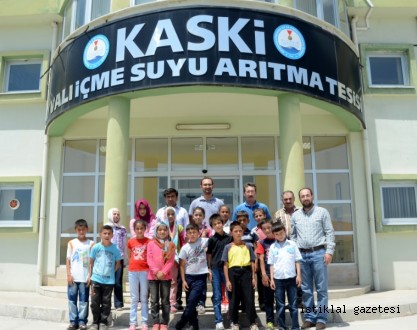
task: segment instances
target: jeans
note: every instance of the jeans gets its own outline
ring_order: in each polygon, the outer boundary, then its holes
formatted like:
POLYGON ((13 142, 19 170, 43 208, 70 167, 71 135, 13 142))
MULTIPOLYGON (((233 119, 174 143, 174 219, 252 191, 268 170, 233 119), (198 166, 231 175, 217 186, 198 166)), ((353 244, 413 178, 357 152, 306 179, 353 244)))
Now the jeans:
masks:
POLYGON ((297 300, 297 290, 296 279, 294 276, 293 278, 283 279, 274 279, 276 289, 275 290, 275 296, 277 308, 278 324, 279 330, 283 330, 286 329, 285 320, 285 295, 286 293, 289 305, 289 310, 292 322, 291 329, 299 329, 298 315, 297 300))
POLYGON ((301 254, 303 259, 300 261, 302 280, 303 302, 305 306, 305 320, 314 323, 320 322, 326 324, 328 320, 328 315, 325 309, 328 305, 328 281, 327 266, 324 262, 325 249, 311 252, 302 252, 301 254), (317 302, 316 311, 313 310, 314 302, 313 292, 315 286, 317 293, 317 302))
POLYGON ((212 300, 215 316, 215 322, 216 324, 224 321, 221 313, 222 291, 222 284, 226 285, 225 284, 225 277, 223 269, 219 268, 213 268, 212 271, 212 283, 213 291, 212 300))
POLYGON ((93 324, 106 324, 107 326, 107 321, 110 314, 111 308, 111 297, 114 285, 109 285, 103 284, 96 282, 92 282, 91 295, 91 303, 90 305, 93 316, 93 324))
POLYGON ((116 308, 120 308, 124 306, 123 297, 123 274, 124 262, 125 261, 121 260, 121 264, 117 271, 115 273, 114 297, 114 307, 116 308))
POLYGON ((159 324, 168 325, 169 320, 170 308, 169 298, 170 292, 171 280, 149 280, 149 284, 151 300, 151 316, 154 324, 159 324), (159 313, 160 310, 162 310, 162 319, 160 318, 159 313))
POLYGON ((89 287, 87 287, 86 283, 78 282, 74 282, 73 285, 68 285, 67 291, 69 303, 69 319, 70 323, 73 323, 77 325, 82 324, 86 325, 88 317, 89 309, 88 305, 89 299, 89 287), (77 305, 77 298, 78 300, 78 308, 77 305))
POLYGON ((187 322, 196 330, 199 329, 198 318, 198 314, 196 308, 199 302, 203 299, 204 293, 207 289, 207 274, 192 275, 186 274, 185 278, 188 286, 188 290, 186 293, 186 306, 184 311, 176 327, 181 329, 185 326, 187 322))
POLYGON ((232 292, 230 301, 229 306, 229 310, 231 314, 231 320, 234 324, 238 324, 239 320, 239 303, 241 299, 242 305, 244 305, 247 316, 249 320, 250 324, 254 324, 256 320, 256 314, 254 306, 254 290, 252 284, 252 274, 251 265, 246 267, 233 267, 229 268, 228 273, 229 277, 232 287, 232 292))
POLYGON ((146 271, 135 271, 133 272, 129 272, 129 280, 131 300, 130 317, 130 324, 137 325, 137 310, 139 298, 142 306, 141 315, 142 316, 141 323, 147 325, 148 317, 148 278, 147 280, 148 272, 146 271))

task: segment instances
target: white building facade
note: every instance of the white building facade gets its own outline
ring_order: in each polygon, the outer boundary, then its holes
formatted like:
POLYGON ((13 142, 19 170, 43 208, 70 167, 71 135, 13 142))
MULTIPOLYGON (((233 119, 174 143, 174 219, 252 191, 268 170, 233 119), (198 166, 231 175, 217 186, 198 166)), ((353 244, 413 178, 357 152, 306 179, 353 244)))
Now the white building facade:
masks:
POLYGON ((214 178, 214 194, 232 208, 243 201, 242 186, 249 181, 257 184, 257 199, 267 204, 272 212, 281 207, 280 194, 285 190, 297 191, 304 186, 313 187, 315 203, 330 210, 336 234, 336 251, 329 272, 331 285, 368 285, 377 290, 417 288, 417 257, 413 249, 417 236, 417 158, 413 144, 417 115, 415 46, 417 5, 410 1, 309 0, 261 1, 236 0, 222 1, 150 1, 72 0, 68 1, 28 1, 25 7, 5 0, 0 16, 0 150, 3 156, 0 166, 0 245, 5 252, 0 259, 1 289, 33 291, 52 283, 60 267, 65 264, 66 244, 74 236, 74 221, 83 217, 89 224, 89 237, 96 240, 109 208, 120 207, 124 224, 132 217, 135 199, 146 198, 154 211, 164 204, 162 191, 169 186, 179 190, 179 204, 187 208, 192 200, 201 194, 199 184, 203 174, 214 178))

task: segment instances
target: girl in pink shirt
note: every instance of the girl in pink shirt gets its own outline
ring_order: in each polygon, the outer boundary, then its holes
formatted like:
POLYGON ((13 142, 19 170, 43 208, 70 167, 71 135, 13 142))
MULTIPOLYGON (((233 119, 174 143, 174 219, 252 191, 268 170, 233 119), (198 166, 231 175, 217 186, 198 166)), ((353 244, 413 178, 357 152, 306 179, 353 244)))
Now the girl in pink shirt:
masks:
POLYGON ((151 298, 151 315, 153 322, 152 330, 167 330, 169 321, 170 307, 169 297, 172 278, 171 272, 174 262, 176 248, 174 243, 170 241, 169 232, 169 226, 167 222, 157 222, 155 225, 155 232, 154 239, 148 243, 147 256, 147 260, 149 268, 148 278, 151 298), (162 319, 159 314, 160 308, 162 311, 162 319))
POLYGON ((145 236, 147 225, 145 221, 141 220, 136 220, 133 225, 135 236, 128 241, 127 246, 127 251, 129 263, 128 269, 129 273, 129 280, 131 300, 130 315, 130 325, 129 330, 136 330, 137 320, 137 312, 139 300, 139 295, 142 308, 141 317, 142 315, 141 326, 141 330, 148 330, 148 273, 149 269, 147 261, 147 246, 150 241, 150 239, 145 236))

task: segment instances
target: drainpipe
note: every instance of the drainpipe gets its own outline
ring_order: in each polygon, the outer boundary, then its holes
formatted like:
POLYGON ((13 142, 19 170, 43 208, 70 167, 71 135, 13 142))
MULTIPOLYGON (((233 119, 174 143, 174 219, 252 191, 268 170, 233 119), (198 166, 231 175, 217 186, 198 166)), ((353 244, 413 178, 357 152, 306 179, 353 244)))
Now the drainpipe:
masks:
MULTIPOLYGON (((46 199, 47 195, 48 175, 48 165, 49 143, 49 137, 47 133, 45 133, 44 137, 42 170, 41 187, 41 195, 40 206, 38 247, 37 270, 37 274, 36 289, 39 293, 42 285, 43 274, 44 260, 44 250, 43 248, 45 239, 46 221, 46 199)), ((57 47, 58 25, 57 22, 51 22, 52 31, 52 35, 51 54, 57 47)), ((52 53, 51 57, 50 61, 52 61, 52 53)), ((47 88, 49 88, 49 84, 47 84, 47 88)), ((47 110, 45 115, 47 117, 47 110)))
MULTIPOLYGON (((367 195, 368 220, 370 233, 371 247, 372 271, 373 282, 375 291, 380 291, 379 271, 376 238, 376 225, 373 198, 373 190, 371 176, 372 176, 369 147, 368 131, 365 128, 362 133, 362 138, 364 154, 367 195)), ((357 31, 366 31, 370 28, 369 19, 374 6, 370 0, 366 0, 369 7, 365 20, 365 27, 357 27, 358 17, 354 16, 351 21, 352 40, 359 51, 357 31)))

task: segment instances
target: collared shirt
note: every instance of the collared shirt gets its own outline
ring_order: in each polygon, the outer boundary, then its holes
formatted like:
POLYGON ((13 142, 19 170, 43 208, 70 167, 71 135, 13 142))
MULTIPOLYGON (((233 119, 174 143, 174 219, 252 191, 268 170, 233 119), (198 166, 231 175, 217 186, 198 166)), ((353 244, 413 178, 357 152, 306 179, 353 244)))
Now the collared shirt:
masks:
POLYGON ((206 200, 203 195, 198 198, 194 199, 191 203, 189 209, 189 215, 192 216, 193 212, 193 210, 197 207, 201 207, 205 210, 205 214, 204 223, 205 223, 207 227, 211 228, 209 223, 209 219, 211 215, 219 212, 219 210, 220 206, 225 205, 223 201, 213 196, 210 199, 206 200))
POLYGON ((254 217, 253 212, 254 210, 259 208, 264 210, 265 215, 267 219, 270 219, 271 217, 269 210, 266 204, 259 202, 255 201, 254 205, 250 205, 245 202, 237 206, 234 211, 232 217, 232 221, 236 221, 236 215, 238 211, 245 211, 248 213, 249 217, 249 222, 247 227, 251 230, 258 225, 254 217))
POLYGON ((304 209, 300 209, 294 213, 291 219, 291 239, 297 243, 298 248, 307 249, 322 245, 326 245, 326 253, 333 255, 335 246, 335 239, 333 226, 329 212, 325 208, 314 206, 306 213, 304 209))
MULTIPOLYGON (((177 224, 182 226, 185 230, 186 227, 189 223, 189 219, 188 214, 185 208, 181 207, 177 204, 174 208, 176 212, 176 220, 177 224)), ((157 221, 161 221, 165 220, 167 221, 165 218, 165 211, 168 206, 164 206, 158 210, 155 216, 157 221)))
MULTIPOLYGON (((284 225, 286 229, 287 237, 290 237, 291 231, 291 216, 288 212, 285 207, 283 207, 276 212, 274 217, 273 222, 277 222, 281 221, 283 225, 284 225)), ((293 209, 293 213, 300 209, 296 206, 294 206, 293 209)))
POLYGON ((273 275, 275 279, 283 279, 292 278, 296 276, 296 270, 295 263, 302 259, 301 254, 295 242, 287 240, 283 243, 275 242, 270 246, 269 251, 267 262, 270 266, 273 266, 274 273, 273 275))

